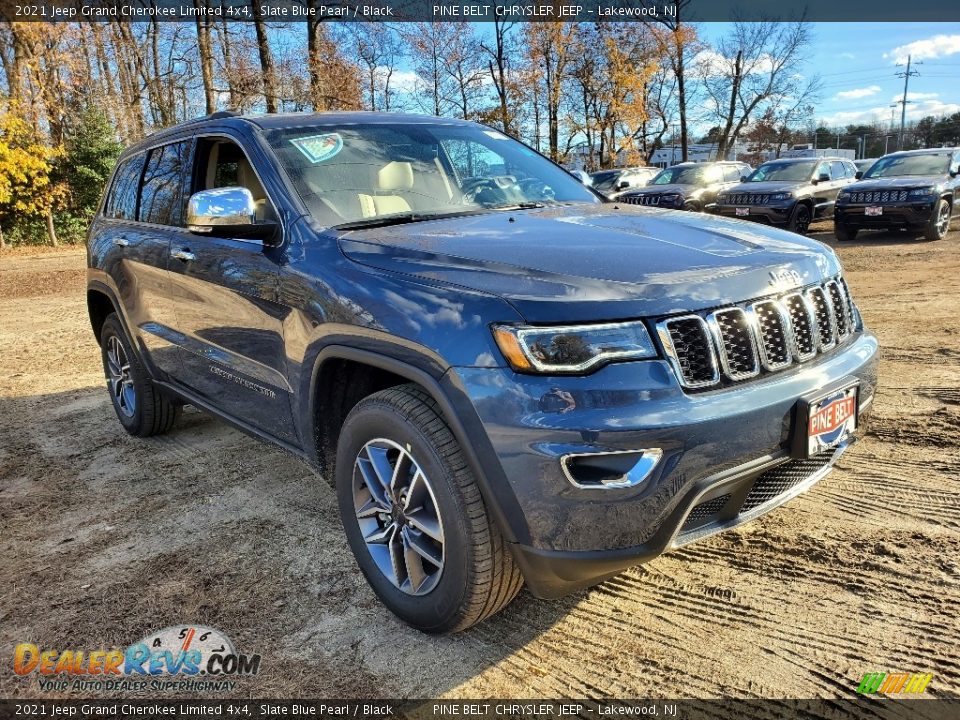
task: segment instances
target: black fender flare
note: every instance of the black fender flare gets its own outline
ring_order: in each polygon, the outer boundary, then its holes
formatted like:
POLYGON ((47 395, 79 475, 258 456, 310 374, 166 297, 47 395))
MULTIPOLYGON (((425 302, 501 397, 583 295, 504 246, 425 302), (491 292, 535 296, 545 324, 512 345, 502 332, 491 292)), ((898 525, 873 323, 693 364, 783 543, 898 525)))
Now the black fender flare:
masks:
MULTIPOLYGON (((303 432, 307 453, 312 459, 317 457, 316 436, 314 425, 316 414, 317 384, 321 369, 325 362, 332 359, 350 360, 386 370, 421 386, 436 402, 446 423, 463 450, 487 506, 505 539, 511 543, 530 543, 530 537, 526 519, 481 421, 454 369, 439 362, 435 355, 426 351, 417 359, 418 365, 399 359, 392 354, 340 344, 327 344, 314 353, 309 361, 311 368, 308 390, 309 402, 301 404, 300 420, 305 423, 303 432)), ((393 343, 386 342, 384 350, 396 349, 393 343)), ((411 348, 405 346, 406 354, 410 356, 411 348)), ((369 345, 369 338, 364 338, 364 344, 369 345)))

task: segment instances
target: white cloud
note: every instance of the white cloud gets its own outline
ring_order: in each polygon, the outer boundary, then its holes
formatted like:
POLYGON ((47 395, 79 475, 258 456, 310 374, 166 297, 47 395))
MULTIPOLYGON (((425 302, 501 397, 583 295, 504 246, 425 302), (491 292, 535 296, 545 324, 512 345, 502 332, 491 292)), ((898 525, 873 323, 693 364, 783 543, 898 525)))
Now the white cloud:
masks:
MULTIPOLYGON (((390 77, 390 86, 392 91, 403 93, 413 93, 421 91, 424 87, 424 83, 415 72, 395 69, 390 77)), ((377 73, 381 81, 385 80, 388 68, 384 67, 377 67, 377 73)))
POLYGON ((834 98, 838 100, 844 100, 857 99, 867 97, 874 95, 882 90, 881 86, 874 85, 868 87, 852 89, 852 90, 838 92, 834 98))
MULTIPOLYGON (((939 93, 923 92, 908 92, 907 97, 908 101, 923 101, 935 99, 939 97, 939 93)), ((903 98, 903 93, 898 93, 891 98, 891 103, 899 103, 903 98)))
POLYGON ((854 60, 857 56, 851 52, 843 52, 838 55, 839 59, 850 60, 854 60))
POLYGON ((894 48, 891 52, 883 54, 885 58, 891 58, 897 63, 905 63, 909 54, 913 60, 932 59, 960 53, 960 34, 948 35, 942 34, 894 48))
MULTIPOLYGON (((702 51, 695 55, 692 62, 701 74, 708 76, 718 76, 730 73, 734 62, 734 58, 724 56, 723 54, 711 49, 702 51)), ((747 61, 750 65, 747 71, 750 74, 770 74, 775 64, 775 60, 771 55, 766 54, 747 61)))

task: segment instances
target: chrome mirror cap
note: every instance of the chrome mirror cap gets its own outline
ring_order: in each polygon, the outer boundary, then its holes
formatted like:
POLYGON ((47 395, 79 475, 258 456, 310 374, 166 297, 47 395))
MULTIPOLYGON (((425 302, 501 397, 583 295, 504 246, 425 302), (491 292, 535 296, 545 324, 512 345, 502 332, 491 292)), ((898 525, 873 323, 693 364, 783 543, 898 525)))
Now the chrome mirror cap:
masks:
POLYGON ((230 227, 237 228, 256 224, 256 206, 253 196, 247 188, 237 187, 224 187, 195 193, 189 199, 187 211, 187 224, 189 231, 197 233, 211 233, 217 227, 230 227))

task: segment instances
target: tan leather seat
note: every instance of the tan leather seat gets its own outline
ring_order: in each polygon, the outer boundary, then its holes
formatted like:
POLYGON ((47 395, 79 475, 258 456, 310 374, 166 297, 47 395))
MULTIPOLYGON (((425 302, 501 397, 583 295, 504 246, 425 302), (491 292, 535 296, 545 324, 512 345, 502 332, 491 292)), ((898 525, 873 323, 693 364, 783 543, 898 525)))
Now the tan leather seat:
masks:
POLYGON ((379 170, 377 180, 377 193, 372 195, 368 194, 358 194, 361 210, 363 217, 369 217, 410 211, 411 207, 405 198, 395 193, 399 190, 407 190, 412 189, 414 182, 413 170, 410 162, 392 161, 379 170))
POLYGON ((239 157, 235 161, 237 165, 237 185, 248 189, 253 197, 255 206, 255 220, 260 221, 273 219, 267 215, 272 215, 265 190, 247 158, 237 146, 231 143, 217 142, 211 148, 207 166, 206 188, 211 189, 216 187, 216 180, 217 166, 220 161, 220 151, 225 145, 228 158, 235 153, 239 153, 239 157))

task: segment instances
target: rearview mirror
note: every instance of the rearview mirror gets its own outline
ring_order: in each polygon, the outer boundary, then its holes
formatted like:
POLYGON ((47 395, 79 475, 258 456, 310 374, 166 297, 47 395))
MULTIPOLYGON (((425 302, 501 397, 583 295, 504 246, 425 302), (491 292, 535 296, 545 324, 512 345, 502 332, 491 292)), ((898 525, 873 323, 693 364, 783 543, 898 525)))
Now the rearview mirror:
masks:
POLYGON ((855 174, 855 179, 859 180, 860 179, 863 177, 863 171, 857 171, 855 174))
POLYGON ((277 223, 256 220, 256 203, 250 191, 242 187, 224 187, 195 193, 189 199, 187 211, 187 227, 192 233, 226 237, 255 238, 265 240, 273 237, 277 229, 277 223))

